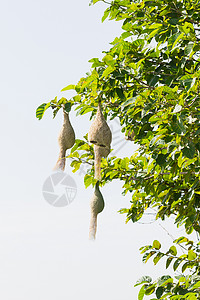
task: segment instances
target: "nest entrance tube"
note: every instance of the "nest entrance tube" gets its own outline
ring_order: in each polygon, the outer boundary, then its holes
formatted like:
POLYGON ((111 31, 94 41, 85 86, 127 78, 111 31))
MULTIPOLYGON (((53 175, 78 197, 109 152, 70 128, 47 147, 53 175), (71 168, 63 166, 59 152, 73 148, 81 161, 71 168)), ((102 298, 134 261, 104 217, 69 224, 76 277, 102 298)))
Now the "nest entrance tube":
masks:
POLYGON ((94 167, 95 179, 100 180, 101 180, 101 161, 102 157, 107 157, 110 152, 110 146, 109 148, 107 147, 102 147, 95 145, 94 146, 94 167))

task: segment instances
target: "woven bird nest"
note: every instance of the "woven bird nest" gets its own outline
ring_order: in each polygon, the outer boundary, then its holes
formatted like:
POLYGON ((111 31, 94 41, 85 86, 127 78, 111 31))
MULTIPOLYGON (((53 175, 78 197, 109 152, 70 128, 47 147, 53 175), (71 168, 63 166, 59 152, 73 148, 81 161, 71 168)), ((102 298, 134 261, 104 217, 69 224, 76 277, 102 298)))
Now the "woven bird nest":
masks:
POLYGON ((69 119, 69 115, 63 108, 63 112, 64 118, 63 125, 59 134, 58 138, 58 142, 60 150, 59 157, 55 167, 54 166, 54 170, 55 170, 59 169, 64 170, 65 166, 65 158, 67 149, 69 149, 74 145, 75 141, 75 133, 69 119))
POLYGON ((101 147, 108 147, 109 149, 111 142, 112 138, 112 134, 110 129, 108 125, 103 116, 101 108, 100 103, 99 103, 96 116, 89 130, 88 137, 89 142, 90 142, 101 147))
POLYGON ((91 239, 95 239, 96 235, 97 225, 97 215, 103 211, 105 205, 103 197, 99 189, 99 182, 98 180, 95 186, 95 190, 90 202, 91 216, 90 222, 89 237, 91 239))

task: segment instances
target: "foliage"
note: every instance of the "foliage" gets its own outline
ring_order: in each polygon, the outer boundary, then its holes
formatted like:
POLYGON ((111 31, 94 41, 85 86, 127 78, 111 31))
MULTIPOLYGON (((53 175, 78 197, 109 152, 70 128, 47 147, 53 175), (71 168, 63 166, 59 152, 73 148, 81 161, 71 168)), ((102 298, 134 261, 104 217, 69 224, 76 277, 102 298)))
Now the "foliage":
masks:
MULTIPOLYGON (((74 90, 75 94, 70 100, 63 98, 58 101, 57 99, 41 105, 37 110, 38 119, 42 118, 45 110, 51 107, 55 116, 62 104, 66 105, 69 111, 73 106, 79 116, 90 112, 92 118, 96 111, 99 99, 101 101, 105 118, 118 118, 120 122, 122 131, 138 145, 138 150, 130 157, 119 158, 111 157, 102 160, 102 185, 117 179, 123 181, 123 195, 130 194, 132 198, 130 208, 120 210, 127 215, 127 220, 138 221, 149 207, 156 209, 156 218, 163 220, 172 215, 175 216, 175 224, 179 226, 184 225, 187 234, 195 231, 200 234, 200 181, 199 177, 200 165, 199 161, 200 157, 200 98, 199 94, 200 86, 199 76, 200 72, 200 31, 199 27, 200 17, 200 3, 196 0, 164 0, 115 0, 110 3, 103 0, 107 5, 102 21, 106 19, 121 21, 123 33, 112 42, 110 50, 105 52, 102 60, 95 58, 91 59, 91 71, 75 85, 69 85, 63 89, 64 92, 70 89, 74 90)), ((174 245, 168 253, 160 252, 158 245, 143 249, 147 258, 154 255, 154 264, 162 257, 168 256, 166 266, 175 260, 174 265, 174 271, 180 263, 184 263, 186 269, 191 268, 193 275, 184 275, 176 280, 170 278, 162 283, 161 279, 153 283, 144 283, 140 291, 139 300, 155 291, 157 299, 199 299, 199 270, 197 264, 199 260, 199 243, 195 247, 187 241, 190 248, 184 256, 176 257, 174 245), (194 260, 190 259, 194 252, 196 256, 194 260)), ((95 185, 93 163, 93 148, 84 140, 77 140, 69 156, 73 159, 72 165, 76 172, 82 163, 88 163, 92 166, 84 180, 86 187, 91 184, 95 185), (80 150, 85 152, 79 155, 80 150)), ((93 0, 93 4, 102 1, 93 0)))
POLYGON ((153 283, 151 277, 144 277, 139 280, 138 281, 135 286, 142 285, 139 294, 138 299, 141 300, 143 299, 144 295, 151 295, 153 296, 152 300, 157 299, 188 299, 195 300, 199 299, 200 295, 200 267, 199 262, 200 242, 196 245, 185 237, 181 237, 173 242, 179 247, 181 244, 181 248, 185 253, 181 255, 177 255, 177 247, 173 245, 165 252, 160 252, 161 244, 155 240, 152 245, 145 246, 140 249, 141 253, 145 253, 142 260, 146 263, 150 257, 154 257, 153 260, 155 266, 162 257, 166 258, 166 270, 172 262, 173 264, 173 270, 176 271, 180 267, 182 273, 174 278, 168 275, 164 275, 153 283), (187 269, 191 270, 189 274, 185 274, 187 269))

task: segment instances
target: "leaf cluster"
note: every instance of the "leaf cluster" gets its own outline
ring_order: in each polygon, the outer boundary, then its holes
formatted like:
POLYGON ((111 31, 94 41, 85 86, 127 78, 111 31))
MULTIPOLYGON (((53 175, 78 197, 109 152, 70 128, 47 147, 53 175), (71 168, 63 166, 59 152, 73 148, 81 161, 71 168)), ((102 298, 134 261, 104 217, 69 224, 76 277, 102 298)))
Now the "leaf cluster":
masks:
MULTIPOLYGON (((138 146, 138 150, 129 157, 120 158, 112 155, 101 161, 102 177, 101 185, 111 182, 115 179, 123 182, 122 194, 131 197, 130 206, 119 211, 127 215, 127 221, 137 222, 149 207, 156 211, 156 218, 163 220, 173 215, 177 226, 184 226, 187 234, 194 232, 200 233, 200 100, 200 2, 196 0, 114 0, 110 2, 106 0, 92 0, 91 5, 103 1, 107 6, 101 21, 110 20, 120 21, 123 31, 121 36, 115 38, 108 51, 103 51, 104 55, 102 59, 94 58, 90 60, 91 70, 75 84, 64 87, 62 91, 66 93, 70 89, 74 90, 75 94, 70 100, 63 98, 59 100, 55 99, 39 106, 36 113, 38 119, 42 118, 46 109, 52 107, 54 116, 64 104, 67 111, 72 108, 77 111, 77 116, 89 113, 91 119, 96 113, 98 102, 101 101, 104 117, 111 120, 117 118, 121 126, 121 130, 127 138, 138 146)), ((188 299, 195 300, 200 298, 199 245, 182 237, 166 251, 162 253, 160 243, 155 240, 153 244, 142 248, 145 263, 151 256, 155 265, 162 258, 166 258, 166 268, 172 265, 175 272, 180 267, 182 272, 194 272, 174 279, 168 276, 164 276, 154 282, 148 277, 143 278, 141 282, 142 286, 138 296, 139 300, 143 299, 144 295, 154 295, 154 299, 188 299), (183 255, 178 254, 177 245, 181 245, 186 249, 183 255)), ((84 180, 86 187, 95 184, 94 176, 94 154, 93 147, 89 145, 86 136, 84 140, 77 140, 69 156, 73 160, 71 164, 75 172, 85 163, 90 166, 84 180)))

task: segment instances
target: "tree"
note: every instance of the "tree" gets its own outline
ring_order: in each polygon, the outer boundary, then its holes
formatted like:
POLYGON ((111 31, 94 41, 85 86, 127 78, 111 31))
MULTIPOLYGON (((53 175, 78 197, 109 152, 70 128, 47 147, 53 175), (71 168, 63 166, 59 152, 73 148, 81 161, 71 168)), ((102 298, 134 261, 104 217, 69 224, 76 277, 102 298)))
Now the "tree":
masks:
MULTIPOLYGON (((200 144, 199 140, 200 134, 200 83, 199 79, 200 71, 200 26, 200 3, 196 0, 140 0, 136 1, 128 0, 115 0, 111 2, 102 0, 108 6, 103 14, 102 22, 107 18, 111 20, 122 21, 123 33, 112 42, 112 47, 105 54, 102 60, 95 58, 91 59, 91 71, 75 85, 69 85, 61 91, 75 90, 76 95, 70 99, 63 98, 44 103, 36 110, 37 117, 41 119, 46 109, 51 107, 55 116, 64 103, 67 112, 74 106, 79 116, 91 112, 91 119, 96 112, 99 99, 102 102, 104 116, 111 119, 119 118, 121 129, 129 139, 138 145, 138 150, 130 157, 119 158, 113 157, 102 159, 102 175, 101 186, 116 179, 123 181, 123 194, 131 193, 132 197, 131 206, 119 212, 127 214, 127 221, 137 222, 148 208, 156 209, 156 218, 163 220, 170 216, 175 216, 174 226, 184 226, 187 234, 194 232, 200 234, 200 144)), ((178 256, 176 246, 171 246, 167 252, 162 252, 160 243, 155 240, 152 245, 141 248, 145 262, 152 256, 155 265, 162 257, 166 259, 166 268, 173 262, 174 271, 179 267, 181 274, 177 279, 165 275, 152 284, 151 277, 144 277, 137 283, 142 285, 138 296, 140 300, 146 295, 154 295, 152 299, 200 299, 200 243, 191 241, 185 237, 181 237, 173 242, 184 249, 184 255, 178 256)), ((76 172, 84 162, 91 164, 91 168, 84 177, 85 186, 95 185, 93 161, 93 147, 88 143, 86 135, 83 140, 77 140, 69 155, 73 160, 71 164, 76 172)), ((94 4, 101 0, 93 0, 94 4)))

